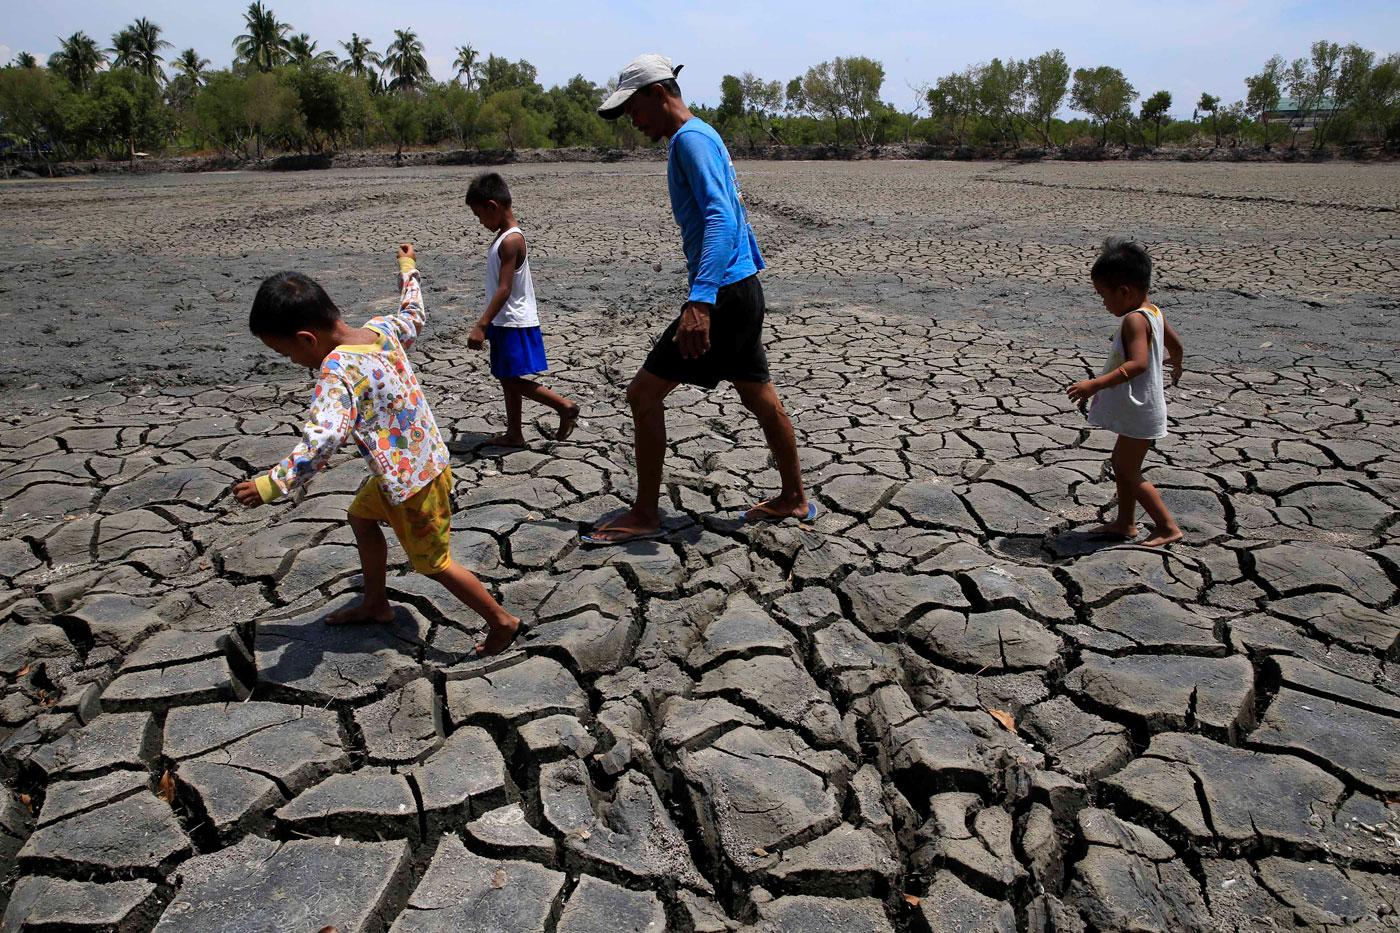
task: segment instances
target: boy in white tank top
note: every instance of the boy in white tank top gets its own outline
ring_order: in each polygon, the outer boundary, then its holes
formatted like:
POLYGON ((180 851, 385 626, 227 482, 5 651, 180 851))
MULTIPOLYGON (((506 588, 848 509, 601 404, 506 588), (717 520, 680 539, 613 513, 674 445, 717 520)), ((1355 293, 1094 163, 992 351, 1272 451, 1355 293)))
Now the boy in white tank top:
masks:
POLYGON ((1066 393, 1081 406, 1088 401, 1088 423, 1118 433, 1111 460, 1118 493, 1118 514, 1115 520, 1091 530, 1089 534, 1132 542, 1139 535, 1135 522, 1136 505, 1141 504, 1155 524, 1151 534, 1141 544, 1150 548, 1178 541, 1183 534, 1154 486, 1142 477, 1141 468, 1149 447, 1168 433, 1163 383, 1164 348, 1172 369, 1172 385, 1178 384, 1182 371, 1183 345, 1173 328, 1166 323, 1159 308, 1147 301, 1152 261, 1143 247, 1128 238, 1106 238, 1101 253, 1091 269, 1091 279, 1106 308, 1123 322, 1113 340, 1109 361, 1100 376, 1071 384, 1066 393))
POLYGON ((563 441, 571 434, 579 418, 580 406, 526 377, 547 371, 548 366, 539 321, 525 239, 515 220, 509 188, 500 174, 492 172, 475 177, 467 190, 466 203, 483 226, 497 234, 488 251, 485 284, 486 308, 468 338, 470 349, 480 349, 489 341, 491 372, 501 382, 506 404, 507 430, 487 443, 492 446, 526 447, 522 423, 523 398, 551 407, 560 417, 554 439, 563 441))

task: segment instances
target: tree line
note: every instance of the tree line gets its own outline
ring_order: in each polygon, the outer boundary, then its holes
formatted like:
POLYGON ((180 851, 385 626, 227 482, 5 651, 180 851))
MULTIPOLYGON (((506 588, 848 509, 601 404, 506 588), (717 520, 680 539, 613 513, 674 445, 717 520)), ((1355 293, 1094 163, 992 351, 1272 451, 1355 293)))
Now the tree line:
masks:
MULTIPOLYGON (((244 12, 244 31, 232 40, 233 62, 217 70, 192 47, 173 55, 160 26, 142 17, 112 36, 108 47, 80 31, 65 38, 43 64, 24 51, 0 70, 0 152, 48 160, 214 149, 240 158, 262 157, 269 151, 315 153, 350 147, 462 146, 467 148, 632 147, 648 144, 626 121, 604 122, 595 110, 610 90, 579 75, 545 90, 532 64, 457 46, 451 80, 436 81, 429 72, 422 40, 413 29, 398 29, 382 51, 356 33, 328 49, 279 18, 260 0, 244 12)), ((1103 66, 1072 69, 1059 49, 1025 60, 995 58, 909 89, 914 103, 903 110, 883 100, 886 74, 881 62, 856 55, 818 63, 790 81, 765 80, 750 72, 722 77, 718 106, 692 106, 739 150, 770 144, 878 145, 895 142, 926 142, 944 145, 1157 145, 1213 138, 1213 144, 1312 145, 1367 140, 1389 146, 1400 146, 1400 57, 1320 40, 1306 57, 1289 62, 1276 55, 1245 81, 1245 96, 1226 106, 1219 95, 1202 94, 1190 120, 1171 118, 1172 98, 1165 90, 1142 97, 1118 68, 1103 66), (1290 98, 1307 119, 1268 119, 1282 98, 1290 98), (1061 118, 1067 104, 1085 117, 1061 118)))

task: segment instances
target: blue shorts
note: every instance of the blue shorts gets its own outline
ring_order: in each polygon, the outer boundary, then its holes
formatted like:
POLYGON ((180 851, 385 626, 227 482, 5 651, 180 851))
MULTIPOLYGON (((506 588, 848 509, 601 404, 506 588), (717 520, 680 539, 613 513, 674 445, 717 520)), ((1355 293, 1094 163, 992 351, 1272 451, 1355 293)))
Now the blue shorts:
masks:
POLYGON ((498 379, 520 377, 547 371, 548 366, 540 327, 505 327, 490 325, 487 330, 491 374, 498 379))

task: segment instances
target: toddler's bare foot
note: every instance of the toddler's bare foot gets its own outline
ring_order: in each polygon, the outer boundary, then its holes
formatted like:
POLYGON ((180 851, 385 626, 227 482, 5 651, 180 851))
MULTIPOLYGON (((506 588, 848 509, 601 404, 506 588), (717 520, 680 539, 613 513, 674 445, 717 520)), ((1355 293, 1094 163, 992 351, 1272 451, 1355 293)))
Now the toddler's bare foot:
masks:
POLYGON ((1087 530, 1085 534, 1090 537, 1097 537, 1110 538, 1127 541, 1135 540, 1139 532, 1136 525, 1123 526, 1117 523, 1106 523, 1087 530))
POLYGON ((482 446, 510 448, 523 448, 527 446, 523 433, 513 433, 507 432, 496 436, 485 442, 482 446))
POLYGON ((1174 527, 1166 529, 1154 527, 1151 535, 1140 544, 1145 547, 1159 547, 1181 540, 1184 534, 1178 527, 1174 527))
POLYGON ((494 622, 489 624, 487 638, 482 642, 477 644, 475 650, 477 656, 483 658, 497 654, 509 647, 520 630, 521 625, 519 617, 508 616, 509 621, 500 623, 494 622))
POLYGON ((384 624, 392 622, 394 618, 394 613, 391 605, 387 602, 374 605, 363 603, 347 607, 327 615, 323 622, 328 625, 340 625, 366 623, 370 622, 384 624))
POLYGON ((561 413, 559 423, 555 437, 555 441, 564 441, 571 435, 577 423, 581 410, 579 405, 575 405, 561 413))

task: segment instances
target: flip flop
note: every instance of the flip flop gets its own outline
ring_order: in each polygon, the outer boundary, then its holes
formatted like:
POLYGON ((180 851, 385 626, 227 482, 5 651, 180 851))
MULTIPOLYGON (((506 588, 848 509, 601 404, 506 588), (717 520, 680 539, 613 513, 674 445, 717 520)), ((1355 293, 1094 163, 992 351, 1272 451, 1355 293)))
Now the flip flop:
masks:
POLYGON ((797 518, 799 522, 811 523, 818 517, 820 511, 815 501, 809 500, 806 516, 800 518, 789 514, 776 512, 762 504, 756 505, 739 514, 741 524, 779 523, 790 518, 797 518), (747 512, 756 511, 760 512, 760 516, 749 517, 747 512))
POLYGON ((594 536, 600 533, 613 533, 610 526, 605 526, 586 533, 580 533, 579 540, 581 544, 597 547, 618 546, 635 542, 653 540, 663 537, 665 533, 661 528, 651 531, 625 532, 616 532, 617 537, 599 538, 594 536))
POLYGON ((498 650, 488 655, 484 654, 473 648, 470 657, 476 660, 483 660, 499 656, 508 650, 521 638, 531 630, 531 624, 521 620, 518 624, 510 640, 498 650))

